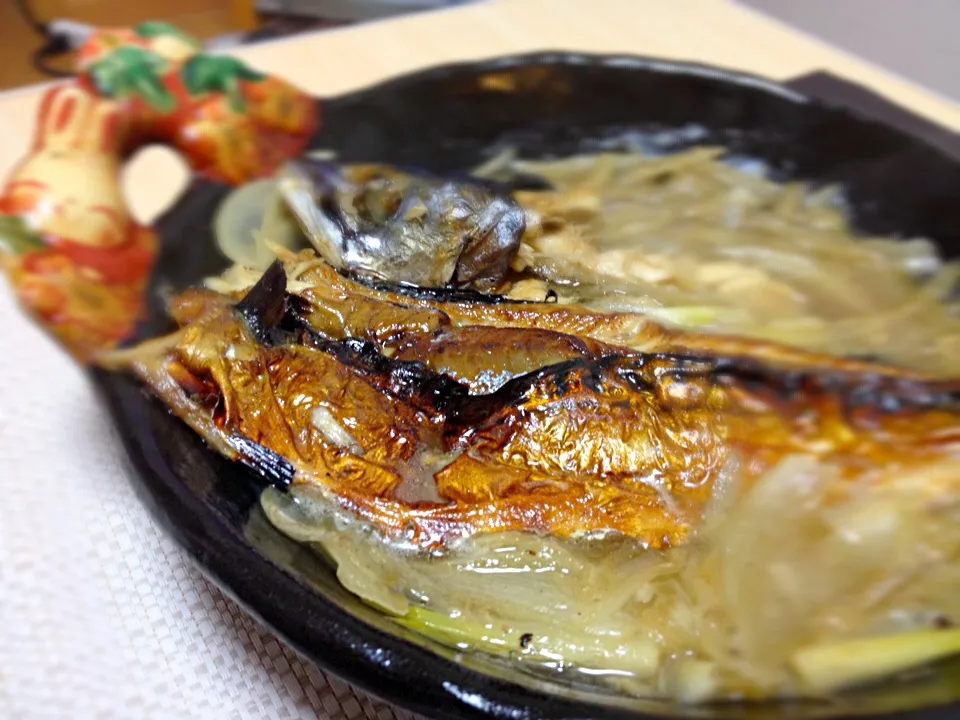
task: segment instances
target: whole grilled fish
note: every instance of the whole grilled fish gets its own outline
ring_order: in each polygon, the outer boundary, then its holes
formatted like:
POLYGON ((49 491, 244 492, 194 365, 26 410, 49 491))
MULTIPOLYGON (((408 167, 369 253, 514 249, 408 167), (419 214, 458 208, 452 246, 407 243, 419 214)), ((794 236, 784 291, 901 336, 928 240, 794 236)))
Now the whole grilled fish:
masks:
POLYGON ((954 458, 960 434, 957 386, 887 372, 809 365, 801 370, 752 359, 637 352, 596 355, 573 339, 553 338, 550 352, 573 347, 572 358, 514 376, 485 395, 416 361, 385 356, 367 340, 332 338, 307 325, 300 314, 302 297, 287 294, 284 268, 275 263, 242 300, 190 292, 174 303, 181 330, 112 356, 111 366, 135 373, 175 413, 221 453, 255 467, 275 484, 311 484, 334 506, 357 516, 387 538, 423 549, 443 548, 459 537, 508 530, 547 532, 563 538, 611 530, 654 548, 680 544, 699 521, 718 479, 734 465, 748 482, 788 454, 808 453, 858 476, 893 462, 907 464, 954 458))

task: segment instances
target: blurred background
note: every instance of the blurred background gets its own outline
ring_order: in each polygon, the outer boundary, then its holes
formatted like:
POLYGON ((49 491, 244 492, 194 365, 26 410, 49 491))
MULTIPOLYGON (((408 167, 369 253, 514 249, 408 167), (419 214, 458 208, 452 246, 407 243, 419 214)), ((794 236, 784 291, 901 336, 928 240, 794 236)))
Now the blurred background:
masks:
MULTIPOLYGON (((4 58, 0 66, 0 90, 50 79, 52 73, 70 69, 69 53, 37 52, 50 44, 43 31, 45 24, 58 18, 98 25, 130 25, 145 20, 166 20, 218 48, 311 30, 319 30, 483 0, 140 0, 139 4, 125 0, 0 0, 0 47, 4 58)), ((929 88, 954 101, 960 101, 960 46, 952 41, 960 20, 960 0, 727 0, 745 4, 929 88)), ((694 4, 694 0, 662 0, 672 2, 694 4)), ((696 22, 696 13, 691 11, 691 22, 696 22)))
POLYGON ((260 41, 306 31, 323 30, 405 14, 461 5, 479 0, 141 0, 135 3, 128 0, 0 0, 0 90, 48 80, 72 68, 69 52, 62 52, 51 41, 48 23, 57 20, 68 20, 99 26, 129 26, 147 20, 167 21, 216 48, 226 48, 240 43, 260 41))
POLYGON ((960 21, 960 0, 739 0, 744 4, 859 56, 939 93, 954 102, 960 101, 960 45, 955 40, 960 21))

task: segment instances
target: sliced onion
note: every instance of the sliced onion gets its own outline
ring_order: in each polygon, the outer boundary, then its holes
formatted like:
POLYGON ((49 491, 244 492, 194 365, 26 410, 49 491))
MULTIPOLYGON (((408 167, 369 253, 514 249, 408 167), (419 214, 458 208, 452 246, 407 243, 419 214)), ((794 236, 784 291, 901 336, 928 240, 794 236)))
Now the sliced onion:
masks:
POLYGON ((266 269, 277 256, 268 246, 268 241, 294 251, 307 246, 299 227, 286 209, 273 179, 264 179, 242 185, 228 195, 218 208, 214 220, 214 232, 219 249, 230 260, 245 267, 261 270, 266 269))

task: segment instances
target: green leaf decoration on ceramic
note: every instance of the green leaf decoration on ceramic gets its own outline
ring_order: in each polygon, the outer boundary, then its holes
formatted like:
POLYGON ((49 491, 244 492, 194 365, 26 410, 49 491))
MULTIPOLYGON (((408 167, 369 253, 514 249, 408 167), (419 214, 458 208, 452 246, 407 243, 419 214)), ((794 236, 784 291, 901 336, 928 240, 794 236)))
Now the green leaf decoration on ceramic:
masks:
POLYGON ((134 32, 141 37, 146 38, 153 38, 167 36, 172 36, 193 47, 198 51, 202 48, 201 43, 196 39, 188 35, 175 26, 169 23, 161 21, 146 21, 139 24, 134 27, 134 32))
POLYGON ((139 97, 156 110, 167 113, 175 108, 175 99, 162 82, 161 75, 167 68, 167 62, 160 56, 143 48, 132 46, 120 46, 107 55, 91 64, 88 71, 98 91, 104 96, 114 98, 139 97))
POLYGON ((259 82, 266 76, 250 68, 242 62, 233 57, 204 54, 198 54, 188 59, 181 68, 182 79, 187 90, 193 95, 215 92, 224 93, 232 110, 239 112, 244 111, 245 103, 239 84, 241 80, 259 82))
POLYGON ((16 255, 20 255, 32 251, 43 250, 46 246, 41 237, 33 230, 27 224, 20 216, 6 215, 0 215, 0 252, 16 255))

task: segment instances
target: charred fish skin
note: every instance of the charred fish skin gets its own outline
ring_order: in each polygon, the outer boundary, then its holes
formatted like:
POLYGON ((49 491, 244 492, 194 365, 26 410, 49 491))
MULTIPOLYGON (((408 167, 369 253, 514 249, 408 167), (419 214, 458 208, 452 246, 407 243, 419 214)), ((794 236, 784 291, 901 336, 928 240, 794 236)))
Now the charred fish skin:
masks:
MULTIPOLYGON (((785 426, 804 424, 803 410, 834 415, 852 428, 869 433, 878 432, 886 421, 900 427, 900 420, 910 419, 930 427, 960 422, 960 384, 948 381, 925 381, 878 373, 843 372, 832 369, 798 371, 771 366, 746 358, 723 358, 682 354, 658 353, 573 358, 511 379, 492 394, 470 397, 447 416, 447 433, 470 432, 488 422, 488 418, 538 400, 565 397, 576 389, 600 396, 614 392, 613 388, 621 384, 625 392, 652 395, 664 411, 682 409, 705 413, 705 420, 736 408, 738 414, 748 417, 769 414, 780 416, 785 426)), ((905 433, 906 438, 922 443, 926 437, 918 426, 905 433)))
POLYGON ((533 328, 516 328, 504 329, 479 326, 442 328, 430 333, 408 333, 385 345, 392 358, 398 360, 418 360, 434 371, 451 377, 465 384, 473 395, 493 393, 509 380, 544 367, 577 358, 596 358, 612 354, 630 354, 630 349, 606 345, 586 338, 533 328))
POLYGON ((260 344, 271 347, 287 344, 299 344, 322 351, 366 378, 382 391, 399 401, 430 412, 441 414, 467 394, 469 388, 446 375, 434 372, 418 360, 390 360, 379 353, 373 343, 357 338, 348 338, 342 341, 334 341, 316 332, 303 322, 297 298, 286 293, 286 276, 281 263, 277 261, 271 264, 258 282, 233 308, 260 344))
POLYGON ((960 438, 956 387, 890 376, 814 369, 801 373, 752 360, 660 354, 575 358, 516 377, 491 394, 471 395, 464 386, 414 361, 385 358, 371 344, 355 340, 339 341, 302 331, 280 275, 271 269, 237 306, 211 304, 208 314, 193 318, 177 335, 128 352, 127 365, 218 451, 255 467, 264 461, 280 487, 291 482, 320 488, 332 502, 375 527, 384 536, 425 549, 445 548, 456 538, 505 530, 543 532, 566 537, 597 531, 618 532, 652 548, 683 543, 709 497, 720 467, 735 454, 755 475, 790 452, 807 452, 854 469, 935 456, 960 438))
POLYGON ((236 460, 250 468, 263 480, 265 484, 282 490, 287 490, 295 478, 295 467, 285 458, 261 444, 255 442, 240 434, 233 434, 228 437, 228 442, 236 450, 236 460))
POLYGON ((339 341, 332 341, 304 328, 301 337, 302 344, 323 351, 357 372, 383 392, 400 402, 407 403, 419 410, 442 417, 460 404, 468 393, 469 387, 446 375, 437 373, 420 361, 391 360, 379 353, 373 343, 355 338, 339 341))
POLYGON ((506 193, 498 193, 483 185, 434 177, 425 173, 407 174, 392 168, 377 166, 340 166, 329 161, 305 158, 288 163, 280 174, 279 190, 317 251, 334 267, 370 277, 428 287, 456 286, 489 289, 502 282, 526 228, 526 212, 506 193))

